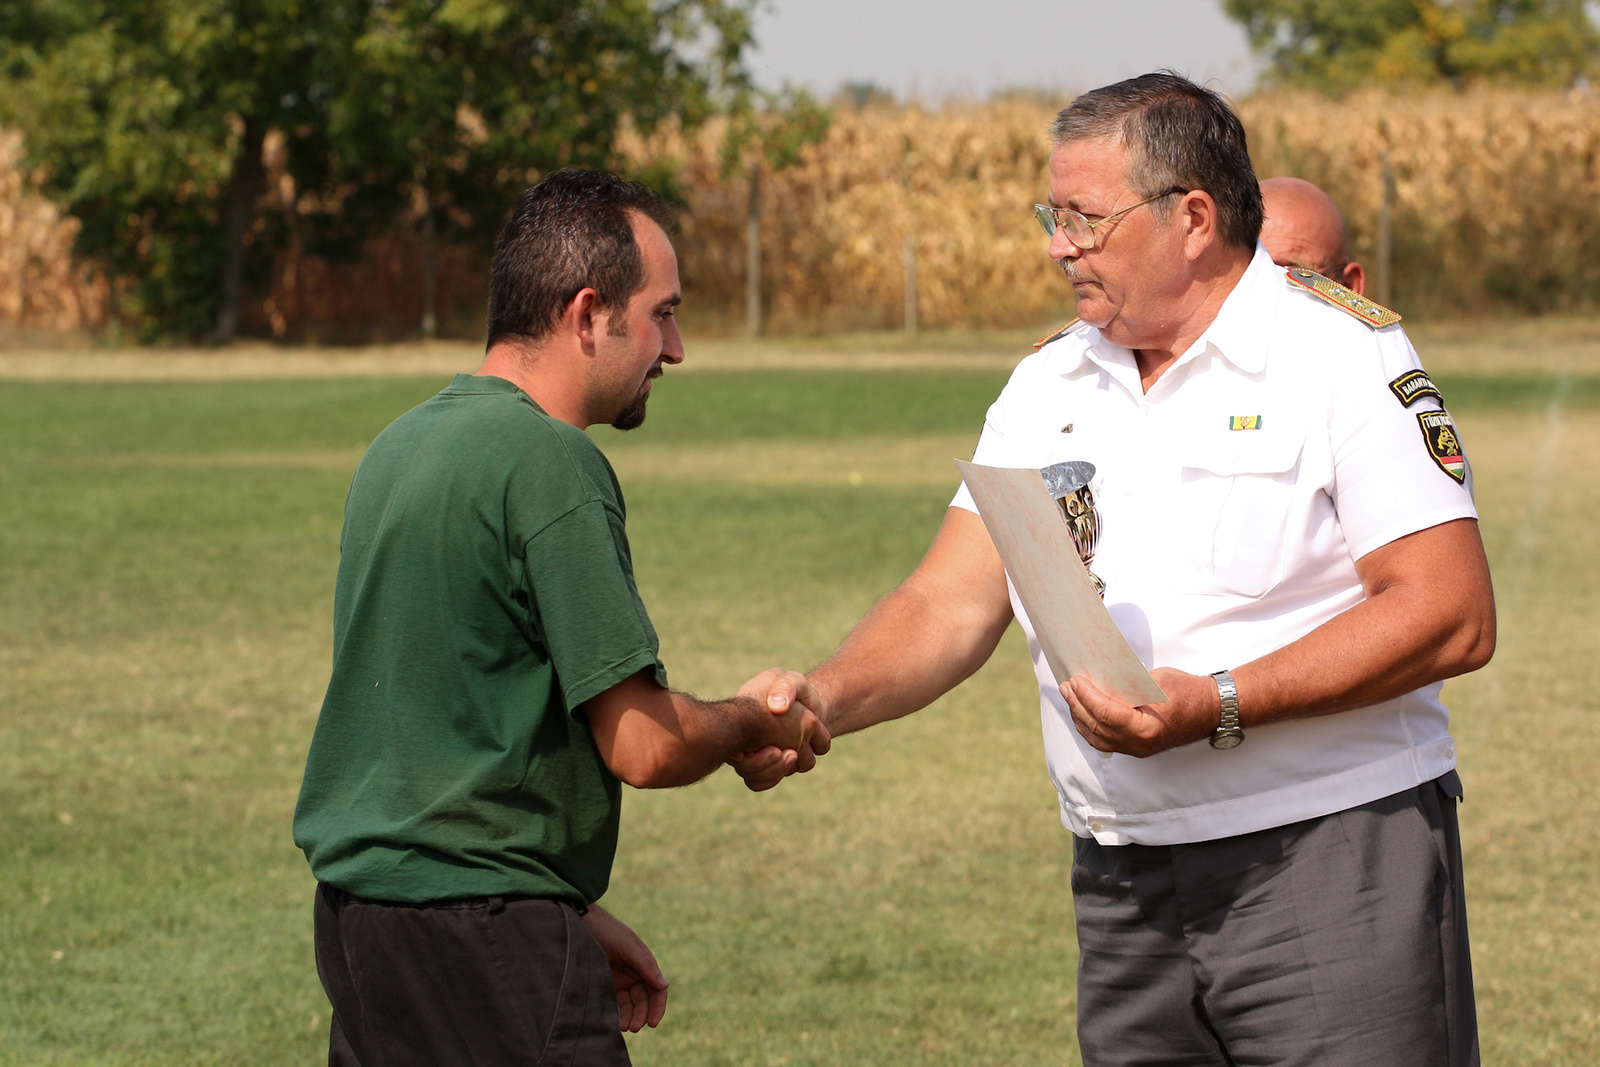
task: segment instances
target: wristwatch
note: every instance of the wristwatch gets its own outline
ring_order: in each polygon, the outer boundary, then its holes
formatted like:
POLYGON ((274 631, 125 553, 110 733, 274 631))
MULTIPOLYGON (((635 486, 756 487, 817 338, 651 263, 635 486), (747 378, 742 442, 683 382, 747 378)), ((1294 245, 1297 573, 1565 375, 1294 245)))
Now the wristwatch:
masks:
POLYGON ((1235 748, 1243 742, 1244 734, 1240 725, 1238 695, 1235 683, 1229 671, 1221 670, 1210 675, 1217 684, 1221 705, 1220 723, 1209 738, 1209 743, 1213 748, 1225 750, 1235 748))

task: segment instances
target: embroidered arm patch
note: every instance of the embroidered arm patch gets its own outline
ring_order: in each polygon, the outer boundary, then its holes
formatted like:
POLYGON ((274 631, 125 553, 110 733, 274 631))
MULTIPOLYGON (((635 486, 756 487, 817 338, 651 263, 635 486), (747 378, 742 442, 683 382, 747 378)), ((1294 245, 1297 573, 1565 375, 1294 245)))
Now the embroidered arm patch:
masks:
POLYGON ((1418 400, 1430 396, 1439 400, 1442 405, 1445 399, 1425 372, 1417 370, 1403 374, 1389 383, 1389 387, 1403 405, 1408 407, 1418 400))
POLYGON ((1447 411, 1441 410, 1418 413, 1417 417, 1429 453, 1441 470, 1459 483, 1464 484, 1466 476, 1466 462, 1455 425, 1447 411))

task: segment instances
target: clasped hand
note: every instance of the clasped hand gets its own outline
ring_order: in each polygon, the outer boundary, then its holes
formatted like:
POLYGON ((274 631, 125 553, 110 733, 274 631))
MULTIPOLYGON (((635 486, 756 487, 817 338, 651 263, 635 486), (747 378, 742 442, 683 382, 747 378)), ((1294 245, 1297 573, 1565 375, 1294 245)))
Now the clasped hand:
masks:
POLYGON ((807 772, 815 766, 817 757, 829 752, 831 737, 821 718, 821 702, 805 675, 799 672, 773 668, 758 674, 740 688, 737 695, 759 701, 774 715, 793 718, 795 725, 791 743, 768 746, 741 754, 730 763, 752 791, 762 791, 774 787, 790 774, 807 772))

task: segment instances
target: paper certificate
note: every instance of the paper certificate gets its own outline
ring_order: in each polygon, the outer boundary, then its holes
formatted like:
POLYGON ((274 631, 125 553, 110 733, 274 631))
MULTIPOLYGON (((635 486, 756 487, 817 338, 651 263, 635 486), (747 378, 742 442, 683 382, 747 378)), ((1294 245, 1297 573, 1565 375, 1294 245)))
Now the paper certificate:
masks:
POLYGON ((1031 624, 1049 666, 1058 684, 1077 674, 1086 675, 1103 691, 1132 707, 1165 701, 1163 693, 1123 637, 1097 593, 1067 527, 1064 517, 1038 470, 989 467, 956 460, 960 473, 974 500, 1031 624))

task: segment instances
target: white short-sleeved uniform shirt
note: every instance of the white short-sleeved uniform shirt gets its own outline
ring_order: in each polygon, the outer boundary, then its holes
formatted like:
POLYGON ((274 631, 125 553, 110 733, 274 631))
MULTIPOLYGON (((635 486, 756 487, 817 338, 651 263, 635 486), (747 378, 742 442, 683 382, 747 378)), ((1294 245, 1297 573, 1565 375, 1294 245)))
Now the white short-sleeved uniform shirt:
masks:
MULTIPOLYGON (((1092 485, 1104 528, 1092 569, 1105 582, 1108 611, 1146 667, 1168 666, 1199 674, 1236 667, 1288 644, 1364 599, 1354 561, 1407 534, 1476 514, 1463 463, 1430 449, 1428 434, 1439 430, 1442 405, 1432 390, 1412 393, 1421 364, 1399 325, 1377 330, 1292 283, 1259 245, 1253 260, 1206 333, 1144 394, 1133 354, 1081 324, 1021 363, 990 410, 973 461, 991 466, 1040 468, 1064 460, 1089 460, 1098 470, 1092 485)), ((1044 744, 1065 827, 1106 844, 1173 844, 1231 836, 1345 810, 1438 777, 1454 767, 1455 755, 1438 683, 1363 709, 1254 727, 1241 747, 1219 752, 1203 741, 1143 759, 1099 753, 1079 737, 1014 589, 1012 607, 1027 634, 1041 694, 1044 744)), ((964 486, 952 505, 978 511, 964 486)))

